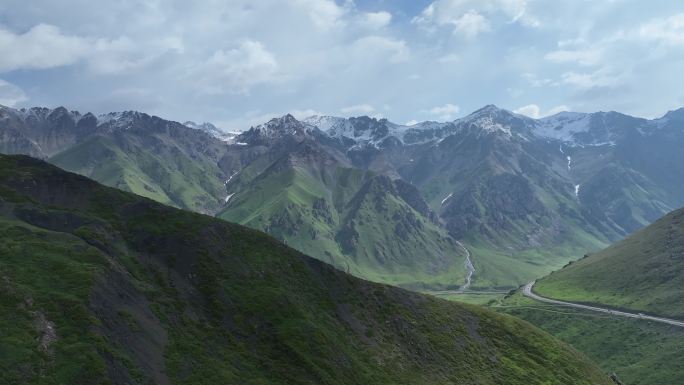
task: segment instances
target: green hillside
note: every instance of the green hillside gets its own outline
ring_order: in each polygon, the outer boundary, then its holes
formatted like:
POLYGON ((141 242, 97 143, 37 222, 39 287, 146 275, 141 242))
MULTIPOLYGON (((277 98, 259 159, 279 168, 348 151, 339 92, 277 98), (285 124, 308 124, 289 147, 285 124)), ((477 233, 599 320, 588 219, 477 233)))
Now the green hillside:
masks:
POLYGON ((621 241, 595 254, 590 255, 540 280, 535 286, 535 291, 546 296, 570 301, 598 303, 684 319, 684 208, 669 214, 651 225, 621 241))
POLYGON ((169 143, 162 138, 152 142, 153 135, 145 141, 127 133, 119 133, 111 136, 94 136, 51 157, 49 161, 58 166, 94 179, 101 183, 140 195, 168 205, 203 213, 213 213, 217 211, 225 194, 222 178, 223 174, 216 164, 200 156, 188 156, 173 142, 169 143))
POLYGON ((581 354, 525 322, 476 307, 451 303, 400 289, 362 281, 305 256, 259 232, 205 216, 177 210, 131 194, 108 188, 40 161, 20 156, 0 156, 0 382, 11 384, 218 384, 316 383, 321 384, 441 384, 611 384, 610 380, 581 354))
POLYGON ((270 153, 254 161, 237 175, 227 188, 231 197, 225 209, 216 216, 221 218, 267 232, 290 246, 357 276, 375 281, 416 288, 458 287, 465 279, 465 251, 430 217, 431 213, 416 189, 408 184, 350 166, 334 158, 329 150, 312 143, 304 143, 275 159, 270 153))
POLYGON ((616 373, 622 383, 630 385, 668 385, 684 383, 684 362, 681 358, 684 347, 684 329, 677 327, 636 319, 622 318, 594 312, 540 303, 516 293, 497 304, 495 308, 500 311, 523 319, 541 328, 580 350, 596 362, 608 373, 616 373))

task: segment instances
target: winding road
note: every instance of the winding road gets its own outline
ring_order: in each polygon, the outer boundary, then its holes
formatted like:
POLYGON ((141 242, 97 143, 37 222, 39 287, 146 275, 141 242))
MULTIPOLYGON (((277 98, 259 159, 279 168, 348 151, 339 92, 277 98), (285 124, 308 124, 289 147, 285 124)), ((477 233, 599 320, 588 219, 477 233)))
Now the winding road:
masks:
POLYGON ((523 286, 523 295, 532 299, 542 302, 592 311, 606 313, 612 315, 624 317, 648 320, 667 324, 680 327, 684 327, 684 321, 680 321, 671 319, 646 315, 642 313, 632 313, 605 308, 597 307, 562 301, 552 299, 543 297, 536 294, 532 291, 534 285, 537 281, 533 281, 523 286))

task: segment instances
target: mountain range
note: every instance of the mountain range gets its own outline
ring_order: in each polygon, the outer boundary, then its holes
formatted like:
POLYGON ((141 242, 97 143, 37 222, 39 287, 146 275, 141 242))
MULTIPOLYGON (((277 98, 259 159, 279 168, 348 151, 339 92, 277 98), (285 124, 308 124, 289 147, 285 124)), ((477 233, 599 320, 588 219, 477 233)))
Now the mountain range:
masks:
POLYGON ((532 119, 490 105, 452 123, 424 122, 409 126, 369 117, 343 118, 319 116, 298 120, 288 114, 240 133, 224 133, 209 124, 177 123, 138 112, 113 113, 97 116, 58 109, 35 108, 19 110, 0 107, 0 152, 28 154, 109 185, 174 206, 216 216, 266 232, 293 247, 355 275, 371 280, 420 289, 455 289, 464 284, 469 261, 474 265, 473 288, 513 287, 543 275, 592 250, 601 249, 684 204, 684 108, 650 121, 614 112, 582 113, 564 112, 544 119, 532 119))
POLYGON ((478 307, 450 302, 394 287, 360 280, 286 246, 266 234, 222 220, 165 206, 146 198, 104 186, 31 157, 0 155, 0 381, 4 384, 372 384, 546 384, 608 385, 614 382, 582 354, 525 322, 478 307))

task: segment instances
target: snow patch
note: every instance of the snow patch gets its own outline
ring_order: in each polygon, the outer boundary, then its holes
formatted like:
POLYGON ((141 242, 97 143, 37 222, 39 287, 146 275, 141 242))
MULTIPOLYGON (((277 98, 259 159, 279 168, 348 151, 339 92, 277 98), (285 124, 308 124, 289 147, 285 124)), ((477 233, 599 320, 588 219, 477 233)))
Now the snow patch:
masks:
POLYGON ((234 193, 230 194, 225 197, 225 203, 227 204, 231 198, 236 194, 234 193))
POLYGON ((568 142, 573 142, 575 134, 589 131, 591 114, 568 112, 562 112, 546 118, 539 119, 533 130, 534 134, 541 137, 555 139, 568 142))
POLYGON ((453 196, 453 193, 450 193, 449 195, 444 198, 441 202, 441 205, 444 205, 445 202, 453 196))
POLYGON ((228 185, 231 181, 240 171, 236 171, 236 172, 229 176, 229 177, 224 183, 224 185, 228 185))
POLYGON ((575 190, 575 194, 577 198, 579 198, 580 184, 578 184, 574 186, 575 190))

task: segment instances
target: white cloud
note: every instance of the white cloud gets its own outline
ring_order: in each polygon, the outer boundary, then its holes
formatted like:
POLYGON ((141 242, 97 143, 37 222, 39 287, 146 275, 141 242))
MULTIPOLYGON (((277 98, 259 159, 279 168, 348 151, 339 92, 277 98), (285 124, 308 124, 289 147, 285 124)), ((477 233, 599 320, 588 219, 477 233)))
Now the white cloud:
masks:
POLYGON ((347 8, 339 6, 334 0, 294 0, 294 4, 307 12, 309 17, 318 28, 325 29, 329 29, 343 25, 343 18, 349 11, 347 8))
POLYGON ((301 110, 297 109, 296 110, 292 110, 288 112, 290 114, 299 120, 313 116, 321 116, 326 115, 326 114, 316 110, 312 109, 305 109, 301 110))
POLYGON ((353 44, 353 48, 357 57, 366 57, 379 56, 389 58, 389 61, 395 63, 406 61, 410 58, 410 50, 405 41, 381 36, 367 36, 356 40, 353 44))
POLYGON ((549 78, 538 78, 535 74, 529 73, 525 73, 521 76, 527 80, 530 86, 535 88, 547 86, 557 86, 559 83, 549 78))
POLYGON ((87 60, 89 69, 96 73, 103 74, 117 74, 141 68, 150 63, 160 55, 169 50, 173 50, 180 53, 184 48, 182 42, 176 39, 169 38, 156 43, 154 47, 136 42, 127 37, 121 37, 112 40, 98 39, 93 42, 87 60))
POLYGON ((14 107, 18 104, 23 102, 28 101, 28 98, 22 89, 0 78, 0 105, 2 105, 10 107, 14 107))
POLYGON ((437 60, 441 63, 452 63, 459 62, 461 59, 460 55, 453 53, 452 54, 448 54, 441 57, 437 60))
POLYGON ((532 118, 537 119, 556 114, 563 111, 569 111, 568 107, 564 105, 560 105, 552 108, 546 112, 542 114, 540 107, 535 104, 531 104, 519 108, 513 111, 515 113, 527 116, 532 118))
POLYGON ((380 29, 389 25, 392 19, 392 15, 388 12, 384 11, 380 11, 378 12, 374 12, 364 13, 361 15, 362 25, 369 28, 374 29, 380 29))
POLYGON ((454 32, 462 35, 467 38, 473 38, 481 33, 490 31, 491 29, 489 21, 475 10, 470 10, 457 19, 453 21, 454 27, 454 32))
POLYGON ((274 80, 278 71, 278 64, 273 54, 268 51, 259 41, 245 40, 238 47, 228 50, 218 50, 202 64, 194 68, 191 72, 191 76, 202 91, 211 94, 247 94, 251 87, 274 80))
POLYGON ((144 66, 165 52, 172 50, 179 52, 183 52, 183 43, 179 39, 171 37, 157 39, 152 43, 137 41, 124 36, 113 39, 95 38, 64 34, 58 27, 46 24, 38 24, 22 34, 17 34, 0 28, 0 72, 8 72, 20 69, 46 69, 71 65, 81 62, 86 62, 89 69, 98 74, 106 74, 119 73, 144 66))
POLYGON ((571 85, 581 88, 588 89, 598 87, 613 87, 619 84, 619 77, 610 72, 607 68, 603 68, 599 70, 591 73, 580 73, 572 71, 561 74, 561 83, 571 85))
POLYGON ((557 63, 576 63, 583 66, 590 66, 598 64, 602 60, 603 53, 600 49, 593 48, 587 49, 567 50, 563 49, 550 52, 545 55, 546 60, 557 63))
POLYGON ((88 53, 89 47, 87 41, 79 37, 65 35, 61 33, 60 29, 51 25, 39 24, 22 34, 17 34, 4 29, 0 29, 0 72, 6 72, 21 69, 44 69, 57 67, 75 63, 88 53))
POLYGON ((341 112, 348 115, 351 114, 370 114, 374 112, 375 112, 375 108, 372 106, 368 104, 358 104, 360 105, 356 105, 344 107, 340 109, 341 112))
POLYGON ((430 114, 437 117, 438 120, 445 121, 452 120, 456 114, 460 113, 460 107, 456 105, 448 103, 442 106, 434 107, 426 111, 430 114))
POLYGON ((571 110, 568 106, 564 105, 561 105, 554 107, 547 111, 543 116, 550 116, 563 112, 571 111, 571 110))
POLYGON ((266 112, 286 112, 299 106, 332 113, 356 101, 372 105, 397 121, 437 117, 418 106, 441 106, 447 101, 458 101, 470 109, 494 102, 516 106, 553 100, 584 110, 613 109, 629 113, 653 113, 681 100, 684 81, 676 74, 684 56, 681 28, 682 9, 671 1, 645 8, 626 1, 588 5, 574 0, 547 2, 536 0, 428 0, 418 8, 411 2, 331 0, 213 0, 198 3, 169 0, 97 2, 82 0, 30 0, 0 0, 3 24, 0 28, 0 77, 23 88, 32 101, 96 112, 133 107, 178 120, 234 121, 240 127, 266 112), (468 35, 482 40, 466 44, 459 38, 468 35), (241 46, 244 41, 259 43, 254 49, 241 46), (542 29, 527 28, 538 24, 534 17, 539 17, 542 29), (138 89, 146 91, 124 93, 119 89, 138 89), (391 112, 380 106, 391 102, 391 112), (58 69, 39 73, 44 68, 58 69))
POLYGON ((540 114, 540 109, 538 105, 534 104, 530 104, 519 108, 514 110, 513 113, 524 115, 533 118, 539 118, 540 114))
POLYGON ((675 45, 684 44, 684 13, 680 13, 666 18, 655 19, 641 25, 638 33, 641 38, 651 41, 657 41, 671 45, 675 45))
POLYGON ((420 26, 430 32, 434 32, 441 27, 451 28, 453 33, 461 35, 467 38, 473 38, 480 34, 491 30, 491 20, 503 18, 502 23, 519 23, 526 26, 534 27, 539 25, 538 21, 530 16, 527 11, 527 0, 436 0, 429 5, 418 15, 412 19, 412 23, 420 26))

